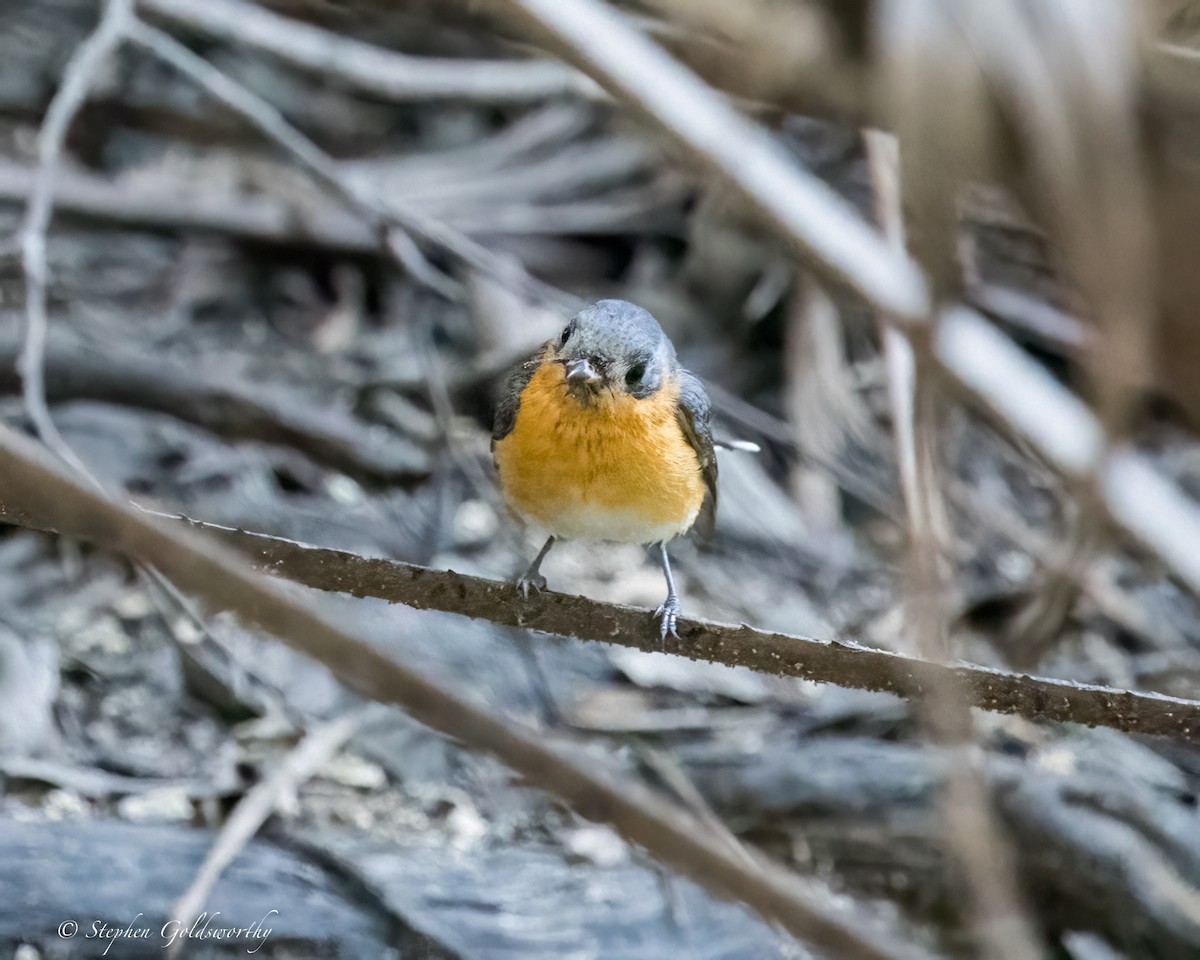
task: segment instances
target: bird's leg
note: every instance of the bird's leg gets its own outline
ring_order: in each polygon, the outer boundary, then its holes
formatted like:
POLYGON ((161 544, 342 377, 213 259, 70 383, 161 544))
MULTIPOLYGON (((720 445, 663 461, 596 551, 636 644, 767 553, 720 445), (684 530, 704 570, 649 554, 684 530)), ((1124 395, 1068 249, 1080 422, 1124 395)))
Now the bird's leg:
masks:
POLYGON ((664 602, 656 611, 660 626, 660 636, 664 643, 668 634, 677 638, 676 625, 677 618, 681 611, 681 605, 676 591, 665 541, 660 544, 661 563, 668 589, 667 597, 664 602))
POLYGON ((540 565, 555 543, 555 536, 550 536, 527 569, 516 581, 516 585, 526 599, 531 589, 535 592, 539 592, 547 587, 547 582, 544 576, 540 575, 539 571, 540 565))

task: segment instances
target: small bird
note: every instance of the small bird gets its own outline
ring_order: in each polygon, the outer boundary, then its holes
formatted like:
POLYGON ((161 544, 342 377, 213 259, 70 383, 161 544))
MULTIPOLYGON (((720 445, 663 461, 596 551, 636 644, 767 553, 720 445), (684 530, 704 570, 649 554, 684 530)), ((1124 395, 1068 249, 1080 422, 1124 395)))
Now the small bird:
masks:
POLYGON ((516 515, 548 534, 545 544, 517 584, 524 595, 547 586, 539 567, 557 539, 658 544, 668 593, 657 613, 661 638, 675 634, 681 608, 670 566, 666 543, 694 528, 703 537, 711 536, 717 503, 717 466, 710 426, 710 401, 700 380, 679 365, 673 346, 651 313, 625 300, 601 300, 578 313, 559 335, 509 374, 497 407, 491 446, 505 498, 516 515))

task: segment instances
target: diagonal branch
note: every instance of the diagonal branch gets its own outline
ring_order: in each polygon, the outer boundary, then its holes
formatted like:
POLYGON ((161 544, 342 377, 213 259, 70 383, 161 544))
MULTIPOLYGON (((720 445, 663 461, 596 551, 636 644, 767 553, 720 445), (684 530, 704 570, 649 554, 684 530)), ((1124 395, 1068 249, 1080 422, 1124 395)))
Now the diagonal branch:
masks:
MULTIPOLYGON (((849 205, 785 157, 764 129, 738 113, 728 102, 598 0, 507 0, 506 9, 538 33, 549 32, 570 49, 583 68, 687 149, 699 163, 730 183, 757 209, 780 236, 859 293, 874 308, 903 324, 916 325, 928 321, 930 295, 912 259, 888 248, 884 239, 863 222, 849 205)), ((936 360, 954 381, 1012 430, 1026 436, 1061 472, 1095 482, 1101 504, 1114 522, 1164 560, 1192 591, 1200 595, 1200 510, 1142 454, 1128 450, 1106 451, 1102 429, 1090 409, 972 309, 955 305, 939 315, 933 347, 936 360)))
POLYGON ((748 119, 614 12, 593 0, 511 0, 507 6, 569 45, 596 79, 655 120, 660 126, 690 149, 703 163, 730 178, 767 221, 775 225, 783 236, 837 279, 853 287, 877 308, 907 320, 921 319, 928 311, 928 297, 920 273, 911 261, 892 252, 885 241, 861 219, 847 202, 815 178, 799 176, 791 159, 765 129, 748 119))
POLYGON ((586 76, 553 60, 500 60, 484 61, 409 56, 356 40, 287 18, 240 0, 138 0, 141 9, 213 37, 262 50, 303 69, 330 76, 362 92, 393 102, 423 102, 458 99, 500 103, 528 103, 555 97, 578 96, 593 100, 605 97, 602 90, 586 76))
POLYGON ((463 743, 468 748, 491 753, 534 785, 552 792, 583 817, 612 824, 625 838, 717 895, 741 902, 827 955, 879 960, 928 956, 923 950, 900 944, 895 931, 881 930, 865 919, 831 916, 827 898, 792 874, 760 858, 749 862, 707 831, 692 815, 667 802, 645 786, 617 776, 592 760, 584 767, 534 733, 448 691, 323 617, 306 598, 252 569, 230 551, 207 538, 107 499, 65 475, 35 442, 0 425, 0 493, 6 502, 1 515, 13 520, 34 521, 125 554, 162 571, 174 584, 216 608, 229 610, 326 666, 348 688, 369 699, 403 708, 412 718, 463 743))
MULTIPOLYGON (((177 515, 153 514, 160 521, 173 520, 215 536, 247 555, 257 568, 312 588, 386 600, 419 609, 454 613, 503 625, 648 651, 663 651, 703 661, 852 688, 887 692, 911 699, 938 683, 957 682, 970 706, 1027 718, 1108 727, 1134 733, 1173 736, 1200 743, 1200 701, 1025 675, 973 665, 936 663, 840 640, 827 641, 757 630, 749 626, 681 619, 678 638, 660 642, 649 611, 548 590, 524 602, 509 583, 300 543, 284 538, 217 525, 177 515)), ((66 526, 59 511, 35 507, 9 489, 0 487, 0 522, 98 540, 93 525, 78 521, 66 526)), ((0 468, 8 455, 0 445, 0 468)))
POLYGON ((468 266, 509 285, 522 286, 552 301, 565 299, 560 291, 531 277, 505 257, 434 218, 385 199, 379 191, 348 176, 329 155, 285 119, 275 107, 160 30, 135 19, 127 31, 129 41, 178 71, 214 98, 240 115, 302 166, 308 173, 351 205, 384 240, 382 246, 420 282, 451 300, 460 298, 459 286, 432 265, 414 238, 418 238, 425 246, 442 250, 468 266))

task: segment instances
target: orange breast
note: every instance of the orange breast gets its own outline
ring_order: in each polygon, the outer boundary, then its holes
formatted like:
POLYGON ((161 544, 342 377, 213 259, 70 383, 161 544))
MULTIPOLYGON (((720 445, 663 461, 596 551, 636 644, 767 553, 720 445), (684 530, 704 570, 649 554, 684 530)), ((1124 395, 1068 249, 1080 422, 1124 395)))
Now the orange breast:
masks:
POLYGON ((654 396, 639 400, 621 391, 603 391, 593 404, 585 407, 567 392, 563 366, 552 362, 541 365, 523 392, 514 428, 494 449, 505 497, 520 516, 563 538, 648 543, 672 538, 691 527, 704 500, 705 488, 696 454, 686 440, 676 418, 677 385, 669 381, 654 396))

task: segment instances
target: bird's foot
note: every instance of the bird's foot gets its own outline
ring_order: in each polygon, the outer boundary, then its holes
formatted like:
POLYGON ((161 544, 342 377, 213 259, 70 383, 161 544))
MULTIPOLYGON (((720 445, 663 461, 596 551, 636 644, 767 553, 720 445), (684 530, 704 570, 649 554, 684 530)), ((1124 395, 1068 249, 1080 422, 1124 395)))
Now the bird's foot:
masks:
POLYGON ((526 573, 517 579, 515 586, 524 599, 528 599, 531 590, 535 593, 539 593, 547 588, 547 581, 545 577, 537 573, 526 573))
POLYGON ((670 593, 664 602, 655 612, 655 616, 658 621, 660 630, 660 638, 664 643, 668 635, 678 638, 676 627, 677 620, 682 610, 682 606, 677 596, 670 593))

